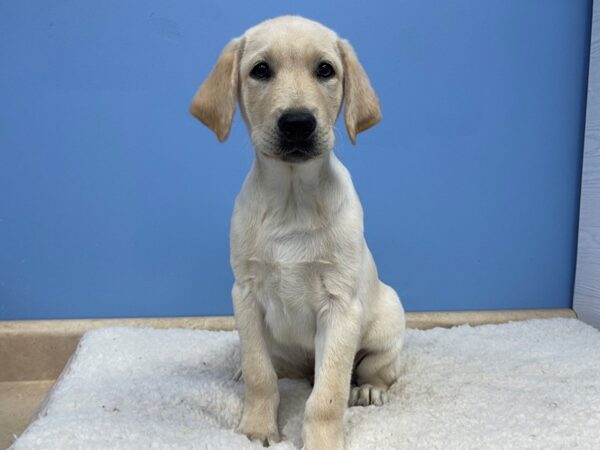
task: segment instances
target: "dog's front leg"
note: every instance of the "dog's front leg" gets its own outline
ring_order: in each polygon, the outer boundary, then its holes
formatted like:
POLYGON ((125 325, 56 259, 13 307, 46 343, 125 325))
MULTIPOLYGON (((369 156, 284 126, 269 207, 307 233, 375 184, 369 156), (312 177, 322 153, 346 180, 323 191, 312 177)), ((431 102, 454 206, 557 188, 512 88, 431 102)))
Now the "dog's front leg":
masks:
POLYGON ((305 450, 342 450, 344 446, 343 428, 344 414, 347 407, 353 362, 360 336, 360 325, 361 307, 357 300, 353 300, 348 304, 331 299, 332 303, 319 315, 317 322, 317 329, 315 345, 315 381, 313 390, 307 401, 305 409, 303 434, 304 446, 305 450))
POLYGON ((280 441, 277 425, 277 413, 279 402, 279 394, 276 374, 269 353, 265 333, 265 325, 263 316, 255 299, 249 288, 236 283, 233 288, 232 294, 235 314, 240 340, 242 364, 242 371, 245 387, 245 393, 243 411, 238 430, 252 440, 259 440, 264 446, 280 441))

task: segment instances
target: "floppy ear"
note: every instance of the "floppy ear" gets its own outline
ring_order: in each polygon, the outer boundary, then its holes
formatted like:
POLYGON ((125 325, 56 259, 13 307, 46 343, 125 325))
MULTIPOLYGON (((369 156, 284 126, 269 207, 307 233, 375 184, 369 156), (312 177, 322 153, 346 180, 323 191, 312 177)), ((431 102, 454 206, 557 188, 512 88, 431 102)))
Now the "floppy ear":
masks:
POLYGON ((225 141, 229 134, 236 106, 238 85, 238 68, 239 54, 242 39, 234 39, 224 48, 213 70, 195 94, 190 107, 190 112, 215 133, 220 142, 225 141))
POLYGON ((353 48, 347 40, 339 39, 339 46, 344 67, 344 85, 345 111, 344 115, 346 128, 351 141, 355 144, 357 134, 377 124, 381 119, 381 112, 378 98, 369 81, 368 77, 359 61, 353 48))

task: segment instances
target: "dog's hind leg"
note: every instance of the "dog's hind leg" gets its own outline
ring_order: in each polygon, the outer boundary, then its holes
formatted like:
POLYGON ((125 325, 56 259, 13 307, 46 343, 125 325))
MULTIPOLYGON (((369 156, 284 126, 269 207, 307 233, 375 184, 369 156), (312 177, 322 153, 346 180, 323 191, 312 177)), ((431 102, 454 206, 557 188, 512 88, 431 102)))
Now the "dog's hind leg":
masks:
POLYGON ((357 359, 353 378, 356 384, 351 387, 350 396, 348 402, 349 406, 355 406, 382 405, 386 400, 386 390, 398 379, 400 372, 400 354, 402 346, 405 326, 404 312, 398 297, 393 289, 382 284, 382 298, 380 298, 379 310, 381 313, 376 315, 372 326, 363 340, 357 359))

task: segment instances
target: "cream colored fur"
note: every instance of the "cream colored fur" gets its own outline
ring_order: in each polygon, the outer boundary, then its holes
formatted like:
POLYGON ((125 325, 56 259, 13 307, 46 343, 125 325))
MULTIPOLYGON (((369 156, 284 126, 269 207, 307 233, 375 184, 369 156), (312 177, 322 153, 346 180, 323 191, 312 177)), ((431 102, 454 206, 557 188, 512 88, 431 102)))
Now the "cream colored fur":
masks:
POLYGON ((228 136, 237 100, 255 147, 255 160, 236 202, 231 225, 231 263, 236 279, 232 292, 236 321, 240 336, 245 399, 239 431, 266 444, 280 441, 277 420, 279 400, 277 377, 314 377, 314 388, 306 404, 303 431, 304 448, 334 450, 344 447, 343 420, 346 405, 383 404, 387 388, 399 377, 399 359, 405 327, 404 312, 396 292, 378 279, 376 267, 363 235, 363 211, 349 173, 333 153, 335 123, 344 102, 346 128, 351 139, 380 120, 379 101, 350 44, 322 25, 300 17, 286 16, 262 22, 226 46, 212 72, 197 92, 190 110, 223 141, 228 136), (306 108, 318 119, 315 134, 317 156, 303 163, 287 163, 277 157, 277 119, 289 108, 306 108), (250 78, 251 69, 260 61, 267 61, 275 75, 267 82, 250 78), (315 77, 316 66, 324 61, 334 66, 335 76, 326 80, 315 77))

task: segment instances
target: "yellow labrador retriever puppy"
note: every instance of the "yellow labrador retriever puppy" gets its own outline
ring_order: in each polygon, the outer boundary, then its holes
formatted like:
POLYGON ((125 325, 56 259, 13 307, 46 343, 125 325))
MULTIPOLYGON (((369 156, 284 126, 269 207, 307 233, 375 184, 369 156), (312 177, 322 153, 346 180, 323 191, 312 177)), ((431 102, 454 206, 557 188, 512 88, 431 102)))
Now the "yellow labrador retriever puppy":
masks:
POLYGON ((345 100, 345 127, 353 144, 357 134, 380 121, 379 101, 351 45, 324 26, 301 17, 285 16, 263 22, 227 44, 214 68, 193 99, 190 111, 223 141, 228 137, 237 101, 255 147, 255 160, 236 202, 231 224, 231 261, 236 280, 232 292, 235 315, 240 337, 245 397, 239 431, 265 445, 280 441, 277 423, 279 399, 277 377, 314 377, 314 387, 305 407, 303 431, 304 448, 334 450, 344 448, 343 421, 346 405, 382 405, 387 388, 399 377, 399 357, 405 328, 404 310, 395 291, 379 280, 376 267, 363 235, 363 212, 349 173, 333 153, 335 123, 345 100))

